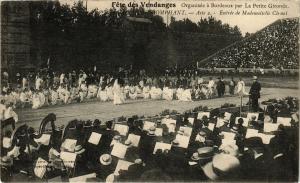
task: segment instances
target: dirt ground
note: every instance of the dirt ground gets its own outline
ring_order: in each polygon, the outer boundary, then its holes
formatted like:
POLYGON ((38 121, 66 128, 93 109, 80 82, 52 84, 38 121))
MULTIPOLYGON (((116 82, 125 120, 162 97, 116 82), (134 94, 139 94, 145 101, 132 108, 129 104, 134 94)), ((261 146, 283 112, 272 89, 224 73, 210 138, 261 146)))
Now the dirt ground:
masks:
MULTIPOLYGON (((183 112, 201 105, 203 106, 207 106, 211 108, 216 108, 220 106, 225 103, 240 104, 240 98, 237 96, 226 96, 228 97, 205 100, 190 102, 183 102, 175 100, 174 101, 156 100, 128 100, 125 104, 117 106, 112 104, 112 102, 99 102, 99 101, 65 105, 47 107, 35 110, 29 108, 21 110, 17 110, 19 117, 20 122, 16 125, 20 125, 25 123, 35 128, 39 127, 40 123, 45 116, 50 113, 54 113, 57 115, 57 119, 56 123, 58 126, 62 125, 66 125, 71 119, 93 120, 97 118, 103 121, 110 120, 122 116, 128 117, 134 115, 141 115, 150 116, 158 114, 166 109, 175 110, 179 112, 183 112)), ((297 89, 277 88, 263 88, 261 93, 261 97, 260 102, 267 99, 272 98, 282 98, 288 96, 292 96, 296 97, 299 95, 299 91, 297 89)), ((248 102, 248 97, 243 100, 244 105, 248 102)), ((247 92, 249 89, 247 87, 247 92)))

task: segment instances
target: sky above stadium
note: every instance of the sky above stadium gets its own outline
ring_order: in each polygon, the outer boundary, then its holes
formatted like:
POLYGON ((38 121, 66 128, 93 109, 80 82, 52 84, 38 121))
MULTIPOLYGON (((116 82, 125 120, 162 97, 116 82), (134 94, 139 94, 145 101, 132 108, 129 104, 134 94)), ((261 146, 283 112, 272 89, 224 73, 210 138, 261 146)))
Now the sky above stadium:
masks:
MULTIPOLYGON (((157 10, 160 16, 164 18, 165 23, 169 22, 171 15, 164 14, 161 10, 172 10, 174 14, 172 16, 179 20, 187 18, 195 22, 199 21, 201 17, 205 18, 211 15, 222 21, 223 23, 227 23, 232 26, 237 25, 241 30, 244 35, 246 32, 253 33, 257 31, 270 24, 278 19, 284 18, 299 17, 300 15, 300 0, 228 0, 219 0, 215 1, 211 0, 188 0, 184 1, 180 0, 114 0, 84 0, 84 4, 85 6, 87 1, 87 8, 89 11, 96 8, 99 10, 103 10, 112 8, 113 4, 111 3, 115 2, 114 6, 118 9, 115 3, 125 3, 127 7, 129 2, 133 2, 139 5, 143 2, 149 3, 154 3, 156 2, 161 4, 166 3, 175 3, 177 8, 156 8, 158 7, 144 8, 146 9, 157 10), (260 13, 264 13, 267 11, 271 14, 257 15, 251 15, 247 14, 242 16, 243 11, 247 11, 247 13, 255 12, 260 13), (211 7, 211 3, 224 7, 211 7), (235 8, 235 4, 243 5, 241 8, 235 8), (188 8, 187 5, 196 5, 199 7, 194 7, 188 8), (238 10, 242 13, 238 15, 233 14, 238 10), (185 10, 184 16, 181 12, 175 10, 185 10), (201 12, 205 12, 205 15, 201 14, 197 14, 197 11, 201 12), (278 5, 282 5, 280 8, 276 7, 278 5), (200 7, 202 3, 204 7, 200 7), (210 7, 206 7, 208 3, 210 7), (220 12, 222 9, 222 15, 220 12), (207 14, 210 12, 210 15, 207 14)), ((71 6, 79 0, 58 0, 63 4, 67 4, 71 6)))

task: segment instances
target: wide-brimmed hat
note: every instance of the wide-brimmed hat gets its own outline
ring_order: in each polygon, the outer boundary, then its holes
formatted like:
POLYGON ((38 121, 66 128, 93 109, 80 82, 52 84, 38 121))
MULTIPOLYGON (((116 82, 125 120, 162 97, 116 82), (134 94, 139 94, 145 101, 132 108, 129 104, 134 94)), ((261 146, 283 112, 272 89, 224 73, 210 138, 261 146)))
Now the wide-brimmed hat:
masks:
POLYGON ((200 132, 199 130, 199 135, 202 136, 206 136, 207 135, 206 132, 201 130, 200 132))
POLYGON ((257 80, 259 78, 257 76, 253 76, 253 80, 257 80))
POLYGON ((75 154, 81 154, 85 152, 85 149, 81 146, 83 145, 77 145, 75 148, 75 154))
POLYGON ((99 159, 100 159, 100 163, 103 165, 107 165, 111 164, 112 160, 112 159, 111 155, 107 154, 102 154, 104 155, 101 155, 99 159))
POLYGON ((132 144, 131 140, 128 139, 123 143, 128 146, 132 144))
POLYGON ((203 160, 204 159, 208 159, 213 157, 215 152, 214 153, 214 148, 212 147, 202 147, 197 149, 197 153, 199 157, 199 159, 203 160))
POLYGON ((2 157, 0 162, 1 166, 12 166, 13 163, 12 158, 11 158, 8 156, 4 156, 2 157))
POLYGON ((240 161, 235 157, 231 155, 225 154, 218 154, 214 156, 212 162, 207 163, 203 168, 203 170, 205 174, 208 178, 212 180, 216 180, 220 178, 220 176, 227 175, 240 167, 240 161))
POLYGON ((222 144, 219 149, 221 149, 219 150, 223 152, 222 153, 231 155, 237 157, 239 155, 238 146, 234 144, 228 144, 224 145, 222 144))
POLYGON ((176 139, 172 141, 172 145, 177 146, 179 145, 179 141, 176 139))
POLYGON ((155 130, 157 129, 153 126, 149 128, 148 134, 151 135, 155 135, 155 130))
POLYGON ((197 152, 193 153, 193 155, 191 156, 191 160, 197 161, 201 159, 200 158, 198 152, 197 152))
POLYGON ((115 140, 120 140, 121 138, 121 136, 120 135, 116 135, 112 138, 115 140))
POLYGON ((135 160, 134 163, 139 165, 143 165, 144 166, 145 165, 142 160, 142 159, 139 158, 135 160))

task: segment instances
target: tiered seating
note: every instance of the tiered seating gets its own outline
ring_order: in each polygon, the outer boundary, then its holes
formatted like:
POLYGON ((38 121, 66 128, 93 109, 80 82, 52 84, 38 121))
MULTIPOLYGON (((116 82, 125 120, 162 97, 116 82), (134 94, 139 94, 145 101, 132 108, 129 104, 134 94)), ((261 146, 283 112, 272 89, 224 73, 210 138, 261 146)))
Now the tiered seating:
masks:
POLYGON ((240 68, 238 67, 247 68, 257 67, 264 68, 273 68, 271 67, 280 68, 299 68, 299 59, 298 54, 299 46, 298 42, 299 38, 298 36, 299 28, 299 18, 289 18, 287 19, 280 19, 275 22, 243 40, 232 45, 218 52, 207 59, 206 60, 205 67, 230 68, 240 68))

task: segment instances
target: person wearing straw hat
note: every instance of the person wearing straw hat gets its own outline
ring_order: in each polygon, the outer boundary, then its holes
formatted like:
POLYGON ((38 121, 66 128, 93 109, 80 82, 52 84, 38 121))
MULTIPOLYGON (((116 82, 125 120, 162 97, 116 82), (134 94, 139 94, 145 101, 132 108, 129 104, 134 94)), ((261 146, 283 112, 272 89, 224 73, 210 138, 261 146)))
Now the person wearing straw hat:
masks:
POLYGON ((133 146, 132 142, 128 139, 124 142, 124 146, 125 145, 127 146, 127 150, 125 156, 125 158, 126 160, 131 162, 138 158, 139 158, 138 152, 139 150, 138 148, 133 146))
POLYGON ((213 147, 201 147, 203 148, 198 148, 196 152, 195 151, 188 162, 188 173, 189 181, 204 181, 208 180, 202 169, 202 167, 212 160, 212 156, 213 157, 215 152, 213 147))
POLYGON ((99 163, 100 161, 99 168, 98 166, 96 170, 97 176, 97 177, 101 178, 104 181, 109 174, 113 173, 116 166, 116 162, 112 157, 110 154, 102 154, 99 158, 99 163))
POLYGON ((151 126, 147 133, 142 134, 140 141, 140 155, 143 161, 147 162, 152 155, 153 149, 154 151, 155 143, 156 143, 155 140, 156 139, 155 132, 155 127, 153 126, 152 128, 151 126))
POLYGON ((82 145, 78 145, 76 146, 75 147, 75 151, 73 152, 77 155, 76 158, 74 176, 74 177, 84 175, 89 173, 89 171, 88 164, 89 164, 86 152, 86 149, 83 148, 82 145))
POLYGON ((249 99, 250 105, 251 103, 251 108, 253 112, 257 112, 259 109, 258 99, 260 98, 261 84, 256 80, 258 80, 257 76, 253 76, 253 82, 250 89, 249 94, 250 94, 249 99))
POLYGON ((231 155, 225 154, 218 154, 214 156, 212 162, 207 163, 203 168, 203 170, 205 174, 210 180, 214 181, 219 180, 217 181, 222 181, 239 180, 239 177, 240 173, 238 172, 240 167, 240 160, 235 157, 231 155))

